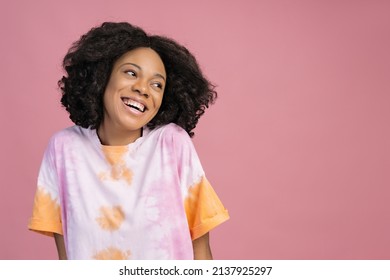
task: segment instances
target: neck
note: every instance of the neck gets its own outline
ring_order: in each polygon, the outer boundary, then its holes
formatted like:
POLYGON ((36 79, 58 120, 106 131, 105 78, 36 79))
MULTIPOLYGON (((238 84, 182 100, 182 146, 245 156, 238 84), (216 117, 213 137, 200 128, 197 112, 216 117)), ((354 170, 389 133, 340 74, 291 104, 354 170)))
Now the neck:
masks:
POLYGON ((103 122, 99 127, 97 130, 97 134, 99 138, 102 145, 115 146, 122 146, 127 145, 134 142, 135 141, 142 135, 142 128, 135 130, 130 131, 126 130, 120 130, 116 129, 113 125, 108 126, 103 122))

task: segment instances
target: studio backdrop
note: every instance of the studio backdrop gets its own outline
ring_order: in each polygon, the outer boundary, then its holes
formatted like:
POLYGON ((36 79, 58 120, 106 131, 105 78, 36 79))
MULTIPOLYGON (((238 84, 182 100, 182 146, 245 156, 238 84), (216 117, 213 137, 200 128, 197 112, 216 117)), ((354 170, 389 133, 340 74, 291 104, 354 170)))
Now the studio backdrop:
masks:
POLYGON ((205 75, 216 85, 219 96, 215 104, 208 109, 195 130, 194 142, 209 180, 230 213, 231 219, 211 232, 211 243, 215 259, 390 259, 390 253, 390 28, 390 2, 377 0, 340 1, 278 0, 183 1, 179 0, 151 1, 118 0, 114 1, 93 0, 83 1, 25 1, 17 0, 0 2, 1 57, 0 80, 1 169, 0 210, 0 259, 56 259, 54 239, 27 231, 27 225, 31 214, 38 171, 44 150, 51 135, 62 128, 72 125, 65 110, 61 106, 57 81, 62 77, 61 60, 72 43, 92 27, 107 21, 126 21, 140 26, 150 33, 165 34, 183 44, 195 54, 205 75))

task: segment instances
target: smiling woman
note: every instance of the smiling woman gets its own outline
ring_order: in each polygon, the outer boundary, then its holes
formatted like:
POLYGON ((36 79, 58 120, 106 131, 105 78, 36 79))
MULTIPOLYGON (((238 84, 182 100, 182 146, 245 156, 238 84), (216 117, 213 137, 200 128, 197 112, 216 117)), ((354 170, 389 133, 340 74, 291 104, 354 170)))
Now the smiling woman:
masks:
MULTIPOLYGON (((147 125, 151 129, 173 122, 185 129, 190 136, 194 135, 193 131, 200 117, 208 106, 214 102, 217 96, 214 86, 206 79, 201 71, 195 58, 188 50, 171 39, 156 35, 149 35, 139 28, 126 23, 103 23, 101 27, 93 28, 78 41, 74 43, 65 57, 63 63, 67 75, 58 81, 63 93, 61 102, 70 114, 70 118, 75 124, 85 128, 98 128, 103 119, 103 96, 113 70, 115 63, 127 53, 138 48, 147 48, 155 51, 163 63, 165 72, 164 97, 161 106, 156 115, 147 125)), ((123 70, 130 70, 127 74, 136 76, 140 65, 133 63, 126 66, 123 70)), ((164 73, 153 73, 157 75, 164 73)))
POLYGON ((140 137, 142 128, 154 118, 160 108, 163 98, 166 76, 164 64, 158 54, 153 50, 149 48, 138 48, 126 53, 115 62, 108 84, 105 91, 103 100, 104 106, 104 115, 103 120, 98 129, 98 135, 103 145, 125 145, 133 142, 140 137))
POLYGON ((174 41, 164 37, 147 35, 143 30, 126 23, 105 23, 101 26, 92 29, 71 47, 63 62, 66 75, 58 82, 63 93, 61 100, 75 125, 56 133, 50 140, 44 156, 39 175, 33 213, 29 226, 31 230, 55 237, 59 259, 212 259, 209 243, 209 231, 229 218, 228 214, 206 177, 190 137, 200 117, 217 96, 214 88, 202 74, 195 59, 188 50, 174 41))

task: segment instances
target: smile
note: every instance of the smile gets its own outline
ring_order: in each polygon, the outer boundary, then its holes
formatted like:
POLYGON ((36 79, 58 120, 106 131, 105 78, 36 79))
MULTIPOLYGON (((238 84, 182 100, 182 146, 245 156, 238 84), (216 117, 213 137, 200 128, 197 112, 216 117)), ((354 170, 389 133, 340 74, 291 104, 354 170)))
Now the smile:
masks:
POLYGON ((123 103, 129 107, 133 108, 143 113, 147 108, 142 104, 134 100, 127 97, 123 97, 121 98, 123 102, 123 103))

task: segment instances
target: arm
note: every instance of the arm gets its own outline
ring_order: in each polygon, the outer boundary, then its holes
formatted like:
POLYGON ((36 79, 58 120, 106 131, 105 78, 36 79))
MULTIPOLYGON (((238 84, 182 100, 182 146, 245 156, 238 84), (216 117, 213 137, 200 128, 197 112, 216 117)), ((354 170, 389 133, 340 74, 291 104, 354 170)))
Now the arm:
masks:
POLYGON ((194 240, 193 241, 194 260, 211 260, 213 259, 210 246, 209 243, 209 233, 207 233, 202 236, 194 240))
POLYGON ((63 235, 59 235, 61 234, 54 233, 54 236, 57 249, 58 255, 59 260, 67 260, 67 255, 66 253, 64 240, 63 235))

